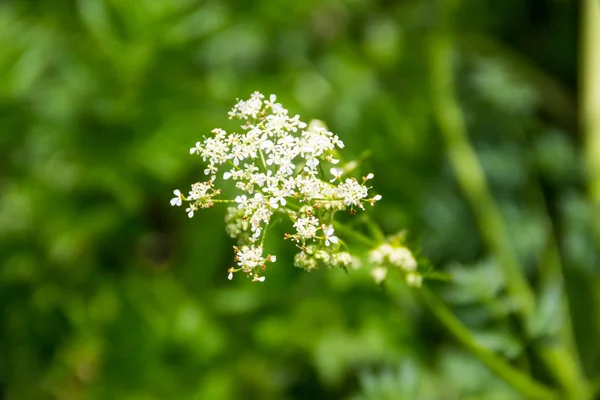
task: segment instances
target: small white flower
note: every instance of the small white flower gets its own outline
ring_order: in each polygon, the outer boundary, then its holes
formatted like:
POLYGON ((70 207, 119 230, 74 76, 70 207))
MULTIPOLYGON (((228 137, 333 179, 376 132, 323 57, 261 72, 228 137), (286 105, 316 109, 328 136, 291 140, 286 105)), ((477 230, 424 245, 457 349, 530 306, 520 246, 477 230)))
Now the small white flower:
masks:
POLYGON ((188 213, 188 217, 191 218, 194 216, 194 212, 197 211, 197 206, 194 204, 190 204, 190 206, 184 210, 188 213))
POLYGON ((207 175, 214 175, 219 170, 213 165, 211 164, 210 163, 204 171, 204 174, 207 175))
POLYGON ((341 266, 346 267, 350 266, 353 264, 353 260, 351 255, 349 253, 345 252, 339 252, 334 254, 333 260, 333 264, 337 266, 341 266))
POLYGON ((270 198, 269 201, 270 206, 274 208, 278 208, 280 203, 282 207, 285 207, 287 203, 286 199, 285 199, 281 193, 278 193, 278 194, 270 198))
POLYGON ((311 215, 311 216, 297 218, 293 225, 296 230, 298 235, 300 239, 305 240, 313 238, 316 236, 318 228, 319 220, 315 217, 311 215))
POLYGON ((346 206, 357 206, 362 208, 361 200, 368 196, 368 189, 364 186, 360 184, 353 178, 348 178, 338 186, 339 195, 343 200, 346 206))
POLYGON ((190 154, 200 154, 202 150, 201 143, 197 141, 195 147, 190 148, 190 154))
POLYGON ((340 160, 333 157, 334 156, 328 155, 327 154, 326 159, 327 161, 333 164, 338 164, 340 160))
POLYGON ((237 203, 238 203, 238 209, 241 209, 246 207, 247 201, 247 196, 245 195, 237 195, 234 201, 237 203))
POLYGON ((406 247, 399 247, 392 250, 389 255, 389 262, 394 265, 398 266, 406 271, 415 271, 417 267, 417 263, 412 254, 406 247))
POLYGON ((336 168, 334 167, 330 169, 330 173, 335 177, 329 181, 332 182, 333 182, 337 180, 341 180, 341 177, 344 171, 340 168, 336 168))
POLYGON ((378 284, 384 281, 387 275, 388 270, 385 267, 379 266, 374 268, 371 271, 371 275, 377 284, 378 284))
POLYGON ((422 276, 417 273, 412 272, 407 274, 405 278, 406 282, 409 286, 416 287, 421 287, 423 278, 422 277, 422 276))
POLYGON ((182 204, 182 195, 180 191, 178 190, 174 190, 173 193, 174 193, 176 197, 175 197, 170 200, 170 204, 173 206, 181 206, 182 204))
POLYGON ((331 225, 324 229, 325 245, 328 246, 332 243, 337 244, 339 240, 334 234, 334 229, 331 225))
POLYGON ((240 248, 235 247, 237 263, 244 271, 248 272, 261 265, 264 265, 264 259, 262 255, 262 246, 247 246, 245 245, 240 248))
POLYGON ((389 256, 393 250, 393 247, 387 243, 383 243, 383 244, 374 249, 370 251, 369 256, 369 262, 376 264, 381 265, 388 261, 389 256))
POLYGON ((279 207, 277 198, 273 198, 275 197, 269 199, 269 204, 272 208, 276 208, 275 209, 279 207))
POLYGON ((316 158, 308 158, 306 162, 306 167, 307 167, 312 170, 316 169, 319 164, 319 160, 316 158))
POLYGON ((379 265, 383 264, 384 263, 385 255, 383 252, 378 249, 374 249, 376 250, 372 250, 369 254, 369 261, 374 264, 379 265))
POLYGON ((277 98, 275 94, 271 94, 268 101, 266 100, 265 99, 264 103, 267 108, 271 108, 274 113, 279 113, 283 109, 280 103, 275 103, 275 102, 277 98))
POLYGON ((273 151, 274 147, 274 143, 270 140, 266 140, 263 142, 262 143, 260 147, 262 151, 263 150, 267 153, 269 153, 273 151))
POLYGON ((232 280, 233 278, 233 272, 229 272, 228 276, 227 277, 228 280, 232 280))

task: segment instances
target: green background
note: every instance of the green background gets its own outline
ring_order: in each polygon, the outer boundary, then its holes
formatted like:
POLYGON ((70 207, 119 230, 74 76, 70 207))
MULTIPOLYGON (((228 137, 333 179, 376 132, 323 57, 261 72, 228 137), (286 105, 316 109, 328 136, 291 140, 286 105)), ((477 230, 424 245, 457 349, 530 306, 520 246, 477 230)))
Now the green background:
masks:
POLYGON ((543 381, 553 382, 529 348, 558 326, 552 293, 539 315, 539 337, 524 339, 515 325, 503 279, 456 177, 433 112, 438 92, 431 86, 429 44, 441 25, 452 46, 456 95, 465 116, 467 129, 509 233, 511 245, 536 288, 549 242, 554 240, 562 258, 576 338, 585 372, 592 377, 600 371, 599 257, 589 227, 594 218, 586 198, 582 135, 577 128, 576 100, 579 12, 576 1, 463 0, 448 14, 442 2, 413 0, 280 1, 114 0, 12 0, 0 4, 0 399, 520 399, 520 395, 493 375, 444 331, 408 288, 375 286, 366 269, 305 272, 292 267, 293 247, 275 240, 269 245, 278 258, 263 285, 225 277, 232 260, 232 241, 224 234, 224 208, 201 210, 191 221, 181 209, 170 207, 171 191, 202 179, 203 163, 188 150, 214 127, 235 128, 225 115, 238 98, 245 98, 252 92, 275 93, 292 115, 321 119, 346 143, 345 158, 361 160, 361 173, 374 172, 373 187, 384 199, 368 211, 388 235, 407 228, 411 244, 439 270, 451 273, 454 281, 437 283, 433 287, 473 331, 480 342, 543 381))

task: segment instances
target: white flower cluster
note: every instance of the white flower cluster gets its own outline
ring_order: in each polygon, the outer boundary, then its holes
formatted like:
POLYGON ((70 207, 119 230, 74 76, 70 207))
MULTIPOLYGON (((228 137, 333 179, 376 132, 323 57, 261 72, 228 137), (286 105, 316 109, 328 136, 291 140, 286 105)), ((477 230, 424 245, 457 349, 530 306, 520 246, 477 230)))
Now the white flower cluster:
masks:
POLYGON ((407 247, 400 245, 393 245, 385 243, 369 252, 369 261, 375 266, 371 271, 371 275, 377 283, 384 281, 388 272, 388 266, 397 267, 405 273, 405 281, 411 286, 420 287, 422 283, 422 277, 417 271, 417 262, 411 252, 407 247))
POLYGON ((190 153, 198 155, 208 164, 204 172, 208 179, 204 182, 194 184, 186 198, 178 189, 170 204, 181 207, 183 201, 190 203, 186 210, 190 219, 198 208, 212 207, 216 202, 231 203, 226 216, 226 230, 231 237, 238 239, 238 245, 234 249, 236 266, 229 268, 229 280, 237 271, 242 271, 254 281, 263 281, 261 274, 267 262, 275 262, 275 255, 263 256, 263 243, 273 218, 283 216, 289 219, 295 231, 284 236, 292 240, 300 250, 294 261, 297 266, 310 270, 322 265, 346 267, 351 263, 351 255, 339 249, 345 246, 335 234, 333 219, 335 212, 347 209, 352 213, 381 199, 380 194, 369 198, 367 181, 373 178, 373 173, 359 180, 344 176, 350 168, 333 167, 339 164, 338 149, 345 147, 342 141, 318 122, 303 123, 298 115, 291 118, 273 94, 267 99, 256 91, 246 100, 239 101, 229 113, 229 118, 243 120, 242 133, 228 133, 222 129, 214 129, 210 135, 190 149, 190 153), (231 200, 215 199, 222 192, 214 186, 219 178, 233 183, 241 193, 231 200))

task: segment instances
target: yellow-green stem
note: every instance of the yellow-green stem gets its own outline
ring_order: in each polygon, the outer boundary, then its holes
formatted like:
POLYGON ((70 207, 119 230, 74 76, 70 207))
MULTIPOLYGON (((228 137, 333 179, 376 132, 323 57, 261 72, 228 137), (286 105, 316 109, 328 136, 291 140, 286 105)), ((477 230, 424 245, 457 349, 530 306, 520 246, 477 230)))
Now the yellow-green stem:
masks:
POLYGON ((534 310, 534 296, 525 278, 516 256, 509 241, 499 210, 487 186, 482 167, 467 137, 464 118, 455 98, 453 84, 452 51, 450 41, 446 36, 436 35, 431 40, 430 58, 431 78, 435 116, 445 142, 451 164, 455 171, 460 187, 473 209, 484 237, 499 264, 503 268, 507 281, 508 288, 514 300, 518 303, 519 311, 525 322, 534 310))
MULTIPOLYGON (((529 331, 532 314, 535 310, 535 300, 534 295, 525 277, 517 256, 511 244, 498 207, 489 190, 482 167, 468 138, 463 115, 454 93, 452 58, 452 47, 448 32, 439 32, 432 36, 430 54, 431 82, 435 116, 446 145, 451 165, 454 169, 460 186, 475 213, 476 219, 486 242, 503 270, 511 297, 518 303, 518 311, 524 327, 529 331)), ((588 387, 579 367, 578 356, 565 347, 565 343, 559 343, 554 346, 538 346, 537 350, 550 371, 564 389, 566 398, 575 399, 584 399, 589 397, 588 387), (561 356, 564 362, 558 361, 561 356)))
MULTIPOLYGON (((559 396, 551 389, 532 379, 509 364, 504 360, 478 344, 468 329, 458 320, 441 300, 427 289, 424 287, 415 291, 441 323, 454 337, 485 364, 493 372, 507 383, 529 398, 534 399, 539 399, 558 400, 559 396)), ((339 222, 335 222, 334 225, 336 230, 355 241, 369 248, 373 248, 380 243, 375 240, 370 238, 355 230, 350 228, 339 222)))
MULTIPOLYGON (((584 135, 590 200, 592 204, 592 215, 596 215, 600 209, 600 2, 596 0, 584 0, 581 12, 582 21, 581 26, 581 70, 580 91, 581 95, 580 104, 580 127, 584 135)), ((592 221, 597 243, 600 249, 600 222, 592 221)))
POLYGON ((472 353, 478 357, 489 369, 522 394, 528 398, 533 399, 546 400, 559 399, 560 397, 556 392, 540 383, 533 380, 528 376, 513 367, 500 357, 481 346, 477 343, 467 328, 452 313, 441 300, 425 287, 414 290, 437 318, 454 337, 472 353))

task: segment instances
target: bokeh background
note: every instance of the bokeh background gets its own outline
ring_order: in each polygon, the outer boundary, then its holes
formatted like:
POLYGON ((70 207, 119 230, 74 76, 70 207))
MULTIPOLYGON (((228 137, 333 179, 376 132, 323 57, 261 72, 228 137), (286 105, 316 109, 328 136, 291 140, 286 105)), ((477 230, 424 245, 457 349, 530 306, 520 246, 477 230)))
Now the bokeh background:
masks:
MULTIPOLYGON (((4 0, 0 4, 0 399, 517 399, 522 398, 452 339, 409 289, 378 287, 365 270, 325 270, 309 273, 293 268, 289 243, 271 243, 279 259, 260 286, 242 279, 226 280, 233 244, 224 231, 222 207, 201 211, 191 221, 182 210, 168 205, 174 188, 184 189, 202 177, 202 160, 189 155, 189 148, 213 127, 235 128, 225 115, 232 105, 252 92, 275 93, 292 114, 321 119, 346 142, 346 157, 361 160, 360 170, 376 174, 372 185, 384 199, 369 212, 388 235, 407 229, 411 245, 454 280, 437 284, 435 289, 487 347, 529 370, 541 382, 550 378, 528 350, 532 344, 515 330, 502 276, 448 157, 448 150, 435 117, 436 91, 432 84, 431 35, 444 35, 452 47, 456 96, 465 117, 470 145, 478 156, 510 237, 510 245, 535 285, 550 247, 560 252, 577 342, 586 374, 593 376, 600 367, 600 274, 598 252, 589 226, 594 219, 586 194, 585 141, 577 122, 577 79, 580 11, 578 2, 565 0, 469 0, 447 2, 429 0, 243 1, 193 0, 4 0)), ((556 326, 552 296, 539 326, 556 326)))

